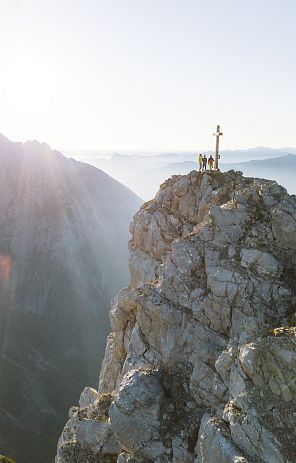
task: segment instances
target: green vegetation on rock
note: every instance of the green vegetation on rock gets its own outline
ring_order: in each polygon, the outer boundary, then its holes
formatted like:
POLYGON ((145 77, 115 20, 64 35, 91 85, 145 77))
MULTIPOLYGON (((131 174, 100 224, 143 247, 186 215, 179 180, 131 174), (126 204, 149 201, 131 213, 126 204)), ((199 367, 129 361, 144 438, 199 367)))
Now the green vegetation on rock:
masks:
POLYGON ((0 455, 0 462, 7 463, 16 463, 15 461, 9 458, 2 455, 0 455))

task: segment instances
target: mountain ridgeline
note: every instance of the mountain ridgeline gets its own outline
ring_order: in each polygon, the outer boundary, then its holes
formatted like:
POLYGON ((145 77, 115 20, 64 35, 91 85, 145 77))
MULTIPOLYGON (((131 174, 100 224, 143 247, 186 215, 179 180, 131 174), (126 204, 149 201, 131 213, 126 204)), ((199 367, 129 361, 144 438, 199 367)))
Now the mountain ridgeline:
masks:
MULTIPOLYGON (((198 169, 198 152, 191 152, 177 153, 141 154, 125 155, 117 153, 108 159, 101 159, 98 153, 92 153, 92 155, 85 153, 80 153, 80 156, 88 162, 105 171, 110 175, 130 188, 146 200, 152 199, 158 191, 159 185, 172 175, 183 175, 189 173, 190 171, 198 169)), ((293 176, 296 160, 296 152, 294 148, 273 149, 265 147, 258 147, 253 149, 241 150, 221 150, 220 168, 223 172, 231 169, 243 171, 246 176, 259 177, 275 180, 286 188, 290 194, 296 193, 295 184, 293 176)), ((205 152, 204 154, 208 157, 214 152, 205 152)), ((78 151, 74 154, 79 155, 78 151)))
POLYGON ((17 463, 41 462, 48 463, 53 461, 57 437, 64 421, 65 411, 76 398, 84 382, 95 385, 97 381, 97 365, 103 355, 109 325, 107 311, 110 299, 128 281, 128 253, 127 249, 129 223, 142 201, 135 194, 103 172, 89 165, 66 158, 60 153, 39 142, 13 143, 1 135, 0 140, 0 372, 0 452, 16 459, 17 463))

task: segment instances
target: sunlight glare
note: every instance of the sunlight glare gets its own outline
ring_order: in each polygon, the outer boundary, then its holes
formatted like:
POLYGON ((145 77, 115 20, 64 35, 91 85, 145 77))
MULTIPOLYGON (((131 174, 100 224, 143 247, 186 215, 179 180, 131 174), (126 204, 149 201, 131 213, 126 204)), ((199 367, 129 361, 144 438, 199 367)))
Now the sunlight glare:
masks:
POLYGON ((17 111, 23 111, 28 115, 28 111, 32 114, 41 113, 47 106, 51 104, 55 91, 57 80, 55 69, 47 63, 41 61, 39 57, 27 54, 22 56, 19 55, 11 56, 4 71, 2 77, 6 95, 12 108, 17 111))
POLYGON ((0 282, 6 282, 9 280, 11 273, 12 267, 12 263, 11 259, 8 255, 2 254, 0 254, 0 282))

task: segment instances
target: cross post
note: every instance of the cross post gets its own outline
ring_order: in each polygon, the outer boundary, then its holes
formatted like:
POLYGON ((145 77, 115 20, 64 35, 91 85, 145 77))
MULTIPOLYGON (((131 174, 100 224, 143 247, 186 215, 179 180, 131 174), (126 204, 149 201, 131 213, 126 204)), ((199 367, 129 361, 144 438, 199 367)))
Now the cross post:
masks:
POLYGON ((217 125, 217 128, 216 133, 215 133, 212 135, 216 136, 216 143, 215 160, 214 168, 217 172, 219 170, 218 165, 218 161, 220 157, 219 154, 219 140, 220 136, 223 136, 223 133, 220 132, 220 125, 217 125))

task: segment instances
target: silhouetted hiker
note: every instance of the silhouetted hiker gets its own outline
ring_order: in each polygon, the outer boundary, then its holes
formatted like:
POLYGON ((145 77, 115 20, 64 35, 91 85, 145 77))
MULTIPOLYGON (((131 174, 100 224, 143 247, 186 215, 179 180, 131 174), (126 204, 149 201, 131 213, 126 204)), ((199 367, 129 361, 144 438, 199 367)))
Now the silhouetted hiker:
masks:
POLYGON ((199 154, 198 158, 199 166, 199 172, 203 171, 202 170, 203 163, 203 159, 202 154, 199 154))
POLYGON ((206 171, 207 169, 207 158, 205 154, 202 159, 203 167, 203 169, 201 170, 206 171))
POLYGON ((211 155, 208 160, 209 170, 211 171, 213 170, 214 158, 211 156, 213 155, 211 155))

